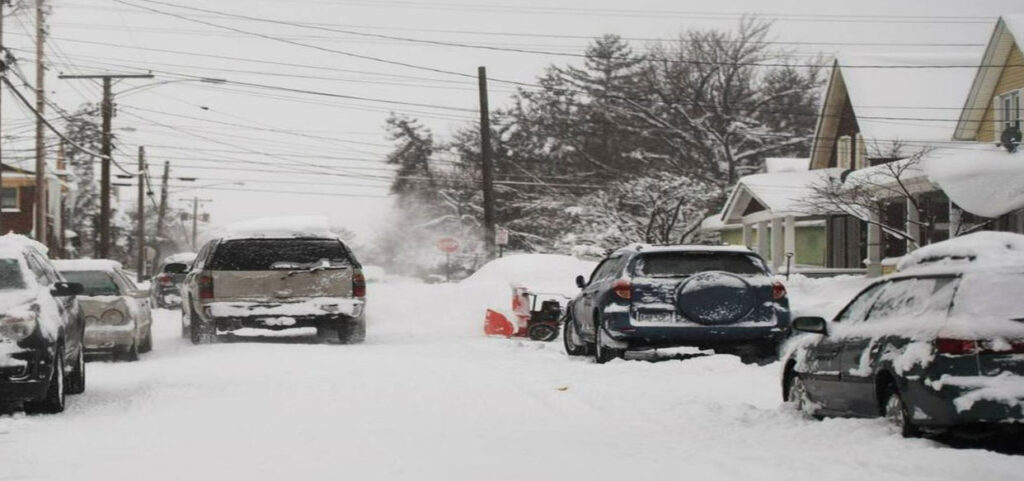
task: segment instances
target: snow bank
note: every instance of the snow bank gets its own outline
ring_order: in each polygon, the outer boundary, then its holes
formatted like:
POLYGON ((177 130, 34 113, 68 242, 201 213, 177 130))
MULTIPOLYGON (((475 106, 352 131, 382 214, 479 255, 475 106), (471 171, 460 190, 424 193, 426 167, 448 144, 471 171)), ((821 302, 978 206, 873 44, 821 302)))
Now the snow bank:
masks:
POLYGON ((468 286, 503 285, 507 291, 510 285, 522 285, 535 292, 557 293, 569 296, 575 295, 579 290, 575 283, 575 277, 580 274, 588 278, 597 263, 580 260, 571 256, 548 254, 522 254, 508 256, 489 262, 467 279, 463 280, 459 285, 468 286))
POLYGON ((72 260, 53 260, 52 262, 58 271, 92 271, 113 272, 122 269, 122 264, 116 261, 104 259, 76 259, 72 260))
POLYGON ((966 235, 920 248, 904 256, 898 264, 898 270, 904 271, 915 267, 971 263, 971 265, 984 268, 1011 265, 1024 265, 1024 235, 1010 233, 985 231, 966 235))
POLYGON ((797 274, 792 274, 788 280, 781 276, 777 278, 785 284, 788 294, 793 318, 806 316, 813 317, 821 317, 830 321, 858 293, 872 281, 862 276, 854 276, 848 275, 823 278, 812 278, 797 274))

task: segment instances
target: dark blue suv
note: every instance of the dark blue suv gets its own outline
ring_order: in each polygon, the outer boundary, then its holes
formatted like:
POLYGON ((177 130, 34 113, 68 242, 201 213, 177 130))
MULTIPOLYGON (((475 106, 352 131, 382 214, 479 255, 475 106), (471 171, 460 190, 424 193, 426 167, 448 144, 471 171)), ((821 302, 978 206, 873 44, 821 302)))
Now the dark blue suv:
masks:
POLYGON ((771 276, 771 272, 761 257, 745 248, 710 246, 650 246, 636 245, 620 249, 607 256, 596 268, 588 282, 583 276, 577 276, 577 284, 582 290, 567 306, 563 337, 566 351, 571 357, 593 355, 599 364, 623 355, 628 350, 690 346, 739 355, 744 362, 771 362, 777 358, 778 345, 789 332, 790 313, 785 287, 771 276))

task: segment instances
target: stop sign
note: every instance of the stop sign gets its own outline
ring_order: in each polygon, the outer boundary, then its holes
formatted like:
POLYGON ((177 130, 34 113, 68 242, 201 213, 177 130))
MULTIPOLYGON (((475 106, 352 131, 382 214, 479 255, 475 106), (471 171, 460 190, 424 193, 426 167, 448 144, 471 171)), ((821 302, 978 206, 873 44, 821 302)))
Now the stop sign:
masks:
POLYGON ((442 238, 437 241, 437 246, 440 251, 450 254, 456 252, 460 247, 459 243, 456 239, 449 237, 445 237, 447 238, 442 238))

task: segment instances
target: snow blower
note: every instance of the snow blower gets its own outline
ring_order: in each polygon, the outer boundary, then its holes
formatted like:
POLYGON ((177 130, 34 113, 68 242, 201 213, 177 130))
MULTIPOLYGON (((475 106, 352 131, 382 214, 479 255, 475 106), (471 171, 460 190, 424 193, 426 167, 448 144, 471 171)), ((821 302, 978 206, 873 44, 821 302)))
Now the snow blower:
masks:
POLYGON ((484 334, 495 336, 512 337, 526 337, 536 341, 553 341, 559 334, 560 321, 563 311, 562 303, 569 298, 561 294, 549 293, 535 293, 522 286, 512 285, 512 316, 514 321, 504 314, 495 310, 488 309, 485 316, 484 334))

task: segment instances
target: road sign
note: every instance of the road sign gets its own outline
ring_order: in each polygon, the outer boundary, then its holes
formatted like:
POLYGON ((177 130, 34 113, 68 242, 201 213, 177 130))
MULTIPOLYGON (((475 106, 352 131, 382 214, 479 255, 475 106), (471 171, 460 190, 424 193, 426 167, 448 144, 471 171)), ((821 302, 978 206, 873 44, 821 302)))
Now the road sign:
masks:
POLYGON ((495 245, 499 246, 503 246, 508 245, 509 241, 509 231, 504 228, 497 228, 495 232, 495 245))
POLYGON ((447 238, 442 238, 437 241, 437 248, 443 252, 450 254, 458 251, 460 247, 458 240, 450 237, 445 237, 447 238))

